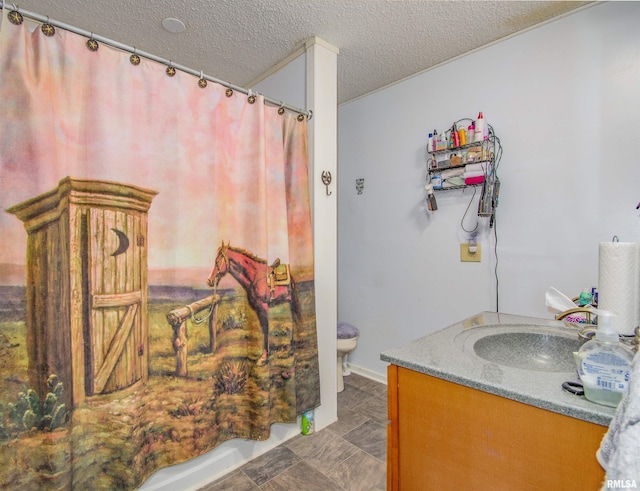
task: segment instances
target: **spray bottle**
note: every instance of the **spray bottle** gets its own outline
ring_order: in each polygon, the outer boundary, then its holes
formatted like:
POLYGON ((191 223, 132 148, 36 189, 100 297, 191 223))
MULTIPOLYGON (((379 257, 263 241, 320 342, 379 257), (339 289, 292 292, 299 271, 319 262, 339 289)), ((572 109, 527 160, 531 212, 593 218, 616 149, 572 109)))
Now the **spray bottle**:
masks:
POLYGON ((431 211, 436 211, 438 208, 437 203, 434 192, 434 188, 433 184, 430 183, 425 186, 427 193, 426 201, 428 210, 431 211))
POLYGON ((611 322, 612 312, 600 312, 598 316, 598 326, 594 338, 586 343, 579 349, 577 357, 578 372, 584 388, 586 398, 593 402, 607 406, 616 407, 620 401, 629 381, 633 352, 626 346, 620 342, 618 333, 613 329, 611 322))

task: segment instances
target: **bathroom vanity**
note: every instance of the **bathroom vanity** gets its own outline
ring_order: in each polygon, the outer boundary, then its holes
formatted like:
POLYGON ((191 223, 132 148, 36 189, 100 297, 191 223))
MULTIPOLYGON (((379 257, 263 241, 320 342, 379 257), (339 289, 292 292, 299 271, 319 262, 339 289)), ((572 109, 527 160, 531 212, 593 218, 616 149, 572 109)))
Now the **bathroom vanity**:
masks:
POLYGON ((382 353, 381 359, 390 363, 388 370, 389 418, 387 452, 387 477, 389 490, 508 490, 573 489, 581 491, 600 489, 605 473, 594 456, 616 410, 595 404, 562 390, 562 382, 577 379, 571 353, 578 345, 577 330, 564 322, 485 312, 401 347, 382 353))

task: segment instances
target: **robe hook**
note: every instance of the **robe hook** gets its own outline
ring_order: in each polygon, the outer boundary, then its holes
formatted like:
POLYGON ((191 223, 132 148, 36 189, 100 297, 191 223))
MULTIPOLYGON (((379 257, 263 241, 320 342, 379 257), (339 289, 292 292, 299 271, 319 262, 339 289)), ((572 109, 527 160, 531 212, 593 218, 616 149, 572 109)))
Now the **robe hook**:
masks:
POLYGON ((322 181, 326 188, 326 196, 329 196, 333 193, 329 191, 329 185, 331 184, 332 180, 331 172, 329 171, 323 171, 321 175, 322 181))

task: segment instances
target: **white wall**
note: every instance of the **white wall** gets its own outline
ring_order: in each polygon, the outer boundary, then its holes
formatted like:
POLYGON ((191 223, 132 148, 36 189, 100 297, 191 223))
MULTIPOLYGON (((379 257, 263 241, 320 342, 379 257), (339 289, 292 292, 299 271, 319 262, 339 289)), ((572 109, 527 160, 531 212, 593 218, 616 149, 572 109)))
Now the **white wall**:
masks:
MULTIPOLYGON (((485 221, 481 223, 482 263, 460 263, 459 244, 465 237, 459 226, 473 192, 453 191, 437 193, 439 210, 432 214, 425 207, 425 142, 432 128, 445 129, 462 116, 475 118, 481 110, 502 141, 504 156, 499 170, 502 186, 497 217, 497 245, 500 312, 551 318, 544 304, 544 291, 551 285, 572 296, 598 282, 598 243, 618 235, 622 241, 640 241, 640 214, 634 209, 640 198, 640 175, 637 146, 640 141, 640 2, 614 2, 597 5, 503 41, 339 107, 338 318, 360 327, 359 346, 349 360, 357 367, 384 374, 387 366, 379 360, 380 352, 445 327, 479 311, 495 309, 494 238, 485 221), (355 178, 365 178, 364 194, 356 195, 355 178)), ((464 223, 467 228, 473 225, 477 196, 464 223)), ((415 49, 438 49, 435 45, 415 49)))

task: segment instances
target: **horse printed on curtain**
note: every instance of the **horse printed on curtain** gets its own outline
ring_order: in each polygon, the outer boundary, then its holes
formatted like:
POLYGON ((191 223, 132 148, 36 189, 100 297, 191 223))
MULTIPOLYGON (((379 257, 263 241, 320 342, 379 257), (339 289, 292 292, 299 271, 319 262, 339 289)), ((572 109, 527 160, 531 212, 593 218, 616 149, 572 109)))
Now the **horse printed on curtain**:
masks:
POLYGON ((308 177, 306 121, 265 105, 261 95, 253 102, 214 83, 200 88, 197 78, 180 72, 168 77, 164 66, 146 60, 134 65, 127 54, 101 46, 91 52, 81 36, 58 29, 52 37, 5 22, 0 31, 0 206, 0 441, 0 487, 7 489, 134 489, 158 469, 197 457, 231 438, 267 440, 272 422, 295 422, 297 415, 320 404, 308 177))

